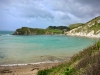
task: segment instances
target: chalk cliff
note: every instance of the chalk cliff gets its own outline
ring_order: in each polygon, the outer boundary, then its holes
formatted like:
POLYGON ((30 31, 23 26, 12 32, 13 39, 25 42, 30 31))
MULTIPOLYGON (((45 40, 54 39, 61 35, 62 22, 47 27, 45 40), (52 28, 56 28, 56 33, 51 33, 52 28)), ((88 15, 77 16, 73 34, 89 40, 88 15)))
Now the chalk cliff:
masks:
POLYGON ((95 18, 86 23, 85 24, 71 30, 67 32, 65 32, 66 35, 77 36, 81 36, 90 37, 94 37, 99 38, 100 36, 100 16, 99 16, 95 18))

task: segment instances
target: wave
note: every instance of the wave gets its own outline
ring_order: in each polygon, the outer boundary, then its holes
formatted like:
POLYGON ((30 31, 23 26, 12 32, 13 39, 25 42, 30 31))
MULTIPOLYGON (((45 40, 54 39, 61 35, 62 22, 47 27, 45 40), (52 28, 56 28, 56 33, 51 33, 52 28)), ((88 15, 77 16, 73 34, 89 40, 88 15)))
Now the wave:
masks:
POLYGON ((41 64, 50 63, 58 63, 62 61, 54 60, 56 61, 48 61, 42 62, 32 63, 20 64, 10 64, 0 65, 1 66, 20 66, 33 65, 39 64, 43 63, 41 64))
POLYGON ((0 36, 13 36, 10 34, 0 34, 0 36))

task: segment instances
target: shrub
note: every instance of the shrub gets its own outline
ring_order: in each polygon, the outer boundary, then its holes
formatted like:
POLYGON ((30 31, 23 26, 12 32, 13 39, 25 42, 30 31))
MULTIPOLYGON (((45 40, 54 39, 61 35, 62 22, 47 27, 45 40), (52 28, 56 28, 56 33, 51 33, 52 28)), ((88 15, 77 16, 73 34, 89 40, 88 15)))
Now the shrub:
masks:
POLYGON ((65 73, 65 75, 72 75, 74 71, 74 69, 72 68, 66 68, 65 73))

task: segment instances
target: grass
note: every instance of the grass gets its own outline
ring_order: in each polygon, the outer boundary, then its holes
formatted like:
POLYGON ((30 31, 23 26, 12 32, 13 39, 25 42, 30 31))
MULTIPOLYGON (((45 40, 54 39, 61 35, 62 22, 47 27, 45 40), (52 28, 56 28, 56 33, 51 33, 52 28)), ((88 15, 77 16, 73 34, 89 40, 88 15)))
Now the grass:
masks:
POLYGON ((56 29, 47 29, 47 32, 55 34, 62 34, 62 30, 56 29))
POLYGON ((45 29, 33 28, 23 27, 21 28, 16 30, 14 34, 14 35, 27 35, 40 34, 45 34, 46 30, 45 29), (17 34, 17 33, 18 33, 19 34, 17 34))
POLYGON ((76 33, 78 33, 78 32, 86 32, 88 34, 89 32, 94 31, 94 34, 98 34, 97 31, 100 30, 100 23, 98 23, 98 20, 100 20, 100 16, 99 17, 97 17, 87 22, 87 23, 84 24, 81 24, 79 23, 79 24, 73 24, 69 26, 70 29, 77 28, 77 29, 75 30, 76 33), (82 28, 78 28, 79 26, 82 26, 82 28), (93 23, 94 25, 92 25, 93 23), (92 26, 91 25, 92 25, 92 26))
POLYGON ((73 24, 69 25, 69 28, 72 29, 76 28, 85 24, 81 23, 75 23, 77 24, 73 24))
POLYGON ((28 35, 41 34, 63 34, 63 30, 57 29, 45 29, 33 28, 23 27, 21 28, 16 30, 14 34, 15 35, 28 35))
POLYGON ((100 63, 99 65, 100 61, 100 41, 97 42, 97 43, 92 46, 89 47, 80 52, 72 57, 71 58, 68 62, 65 62, 61 64, 50 69, 48 69, 40 70, 38 73, 38 75, 100 75, 100 63))
POLYGON ((100 28, 100 23, 97 23, 91 27, 90 26, 90 30, 94 30, 95 35, 96 33, 100 28))

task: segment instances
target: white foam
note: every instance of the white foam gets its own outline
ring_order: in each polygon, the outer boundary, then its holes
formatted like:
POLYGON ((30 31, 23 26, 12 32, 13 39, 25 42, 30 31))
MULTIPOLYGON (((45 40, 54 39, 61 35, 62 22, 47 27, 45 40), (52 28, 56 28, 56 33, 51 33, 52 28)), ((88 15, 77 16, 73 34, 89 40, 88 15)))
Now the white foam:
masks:
POLYGON ((54 60, 56 61, 48 61, 42 62, 32 63, 20 64, 8 64, 0 65, 1 66, 20 66, 33 65, 38 64, 51 63, 58 63, 62 61, 54 60))
POLYGON ((10 34, 2 34, 4 35, 0 35, 1 36, 13 36, 10 34))

